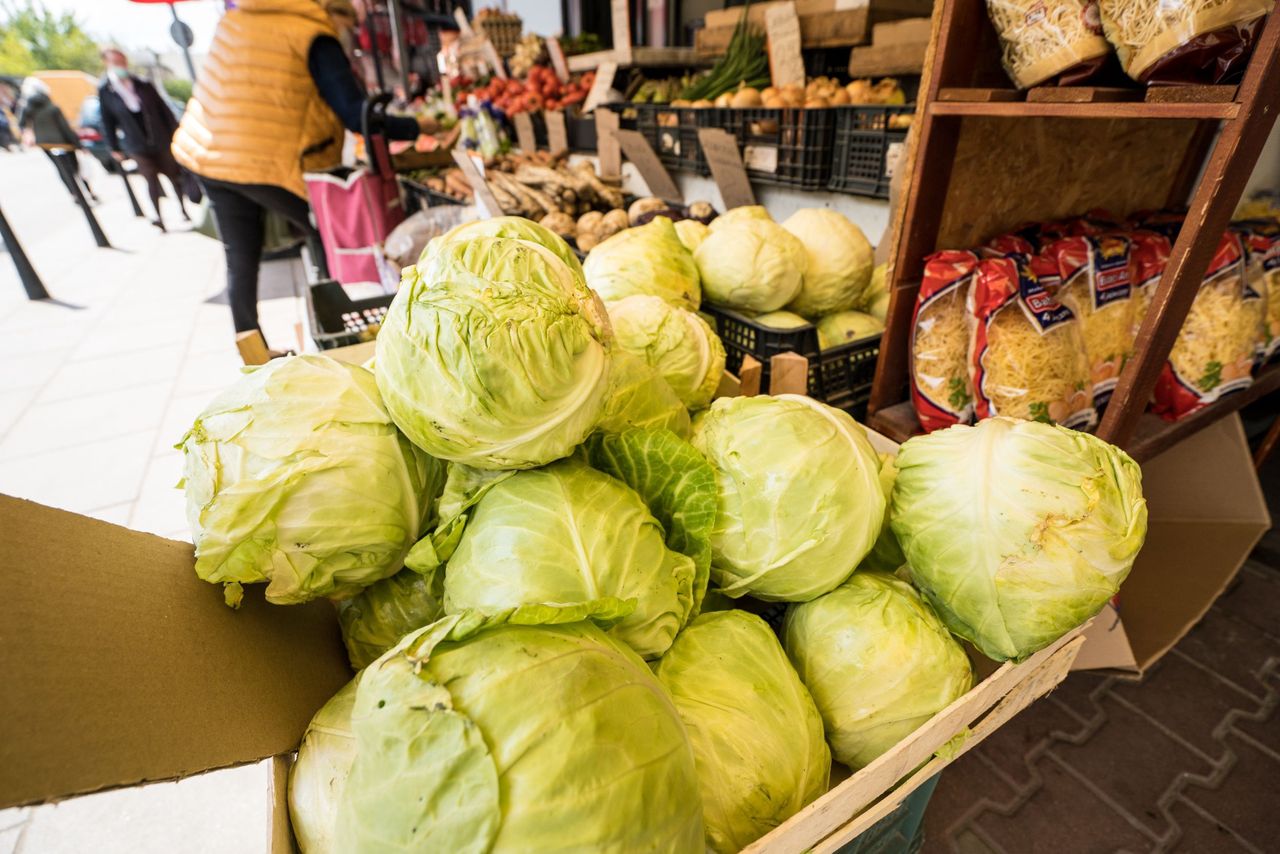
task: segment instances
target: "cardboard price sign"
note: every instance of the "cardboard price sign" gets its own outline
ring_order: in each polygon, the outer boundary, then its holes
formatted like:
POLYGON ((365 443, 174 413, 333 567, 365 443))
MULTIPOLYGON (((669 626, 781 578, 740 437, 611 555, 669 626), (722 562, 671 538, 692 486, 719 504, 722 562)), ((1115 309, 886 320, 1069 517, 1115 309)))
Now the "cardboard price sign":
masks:
POLYGON ((498 77, 503 80, 508 80, 508 75, 504 62, 498 54, 491 40, 485 37, 482 47, 482 52, 486 60, 491 66, 498 77))
POLYGON ((698 133, 699 141, 726 209, 756 204, 755 198, 735 138, 725 130, 718 128, 699 128, 698 133))
POLYGON ((552 153, 556 153, 569 150, 564 112, 557 110, 546 110, 543 115, 547 127, 548 139, 548 150, 552 153))
POLYGON ((568 83, 570 76, 566 59, 558 39, 549 37, 545 41, 548 53, 552 63, 553 68, 558 79, 563 83, 568 83))
POLYGON ((460 8, 455 8, 454 16, 459 26, 460 33, 464 36, 471 36, 474 32, 468 20, 464 11, 460 8))
POLYGON ((476 202, 484 216, 488 217, 501 216, 503 211, 492 191, 483 177, 475 160, 467 153, 461 150, 455 149, 452 153, 455 161, 475 193, 476 202))
POLYGON ((611 0, 610 6, 613 43, 613 51, 616 61, 623 63, 630 62, 631 52, 630 6, 628 0, 611 0))
POLYGON ((536 150, 536 141, 534 129, 530 115, 525 111, 514 115, 513 120, 517 136, 517 143, 519 148, 526 153, 531 153, 536 150))
POLYGON ((621 149, 615 134, 619 129, 619 115, 612 110, 606 109, 595 112, 599 166, 601 175, 613 177, 621 175, 621 149))
POLYGON ((583 104, 583 112, 591 112, 607 98, 612 87, 618 66, 616 62, 603 62, 597 69, 593 84, 583 104))
POLYGON ((770 6, 766 11, 765 24, 768 46, 772 84, 776 87, 792 84, 805 85, 805 72, 801 51, 801 36, 799 20, 793 1, 770 6))
POLYGON ((677 186, 660 161, 656 153, 645 138, 636 130, 616 130, 614 134, 627 158, 635 165, 651 194, 668 202, 682 202, 683 198, 677 186))

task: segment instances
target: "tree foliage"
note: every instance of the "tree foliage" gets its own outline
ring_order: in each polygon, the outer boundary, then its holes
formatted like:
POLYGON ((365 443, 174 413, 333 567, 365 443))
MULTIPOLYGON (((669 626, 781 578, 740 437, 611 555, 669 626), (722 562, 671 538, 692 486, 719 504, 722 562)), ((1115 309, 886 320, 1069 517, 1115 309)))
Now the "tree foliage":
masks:
POLYGON ((0 74, 25 75, 37 70, 79 70, 95 74, 103 70, 98 47, 84 30, 74 12, 51 13, 39 0, 26 0, 25 4, 13 0, 0 0, 0 74))

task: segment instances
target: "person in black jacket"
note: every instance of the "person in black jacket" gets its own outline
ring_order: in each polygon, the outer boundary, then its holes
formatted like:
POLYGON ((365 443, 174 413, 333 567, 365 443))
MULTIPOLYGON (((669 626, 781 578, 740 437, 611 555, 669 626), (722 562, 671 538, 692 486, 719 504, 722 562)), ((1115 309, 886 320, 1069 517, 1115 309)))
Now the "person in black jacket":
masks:
POLYGON ((177 126, 177 120, 152 84, 129 74, 127 58, 118 48, 108 47, 101 52, 107 70, 98 90, 104 136, 116 160, 132 159, 146 181, 155 216, 153 222, 161 231, 165 230, 160 205, 164 192, 160 182, 161 173, 168 178, 184 219, 190 221, 183 199, 181 169, 171 154, 170 145, 177 126))
POLYGON ((81 145, 79 139, 56 104, 51 99, 48 87, 42 80, 29 76, 22 83, 22 104, 18 117, 18 123, 23 132, 29 132, 35 144, 41 148, 55 165, 61 179, 71 194, 75 196, 74 182, 79 182, 88 196, 94 201, 98 199, 80 172, 77 153, 81 145))

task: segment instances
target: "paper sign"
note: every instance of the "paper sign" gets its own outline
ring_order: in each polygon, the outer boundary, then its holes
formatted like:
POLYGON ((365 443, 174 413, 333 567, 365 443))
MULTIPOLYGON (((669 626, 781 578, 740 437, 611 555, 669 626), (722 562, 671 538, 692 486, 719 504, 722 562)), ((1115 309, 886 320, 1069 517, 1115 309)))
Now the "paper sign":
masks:
POLYGON ((891 178, 895 176, 902 158, 905 152, 905 142, 894 142, 889 145, 886 151, 885 166, 885 175, 891 178))
POLYGON ((776 146, 744 146, 742 155, 744 163, 748 169, 772 174, 777 172, 778 150, 776 146))
POLYGON ((602 176, 615 177, 621 175, 621 153, 619 144, 614 134, 619 128, 619 116, 614 110, 604 109, 595 112, 599 168, 602 176))
POLYGON ((569 82, 570 76, 564 53, 558 39, 554 38, 547 38, 545 41, 548 53, 552 63, 553 68, 558 79, 563 83, 569 82))
POLYGON ((597 69, 594 81, 583 106, 583 112, 591 112, 595 107, 604 102, 612 88, 617 69, 617 62, 603 62, 597 69))
POLYGON ((499 78, 504 80, 508 79, 507 71, 504 63, 498 54, 491 40, 486 38, 483 43, 482 51, 486 59, 493 68, 495 73, 499 78))
POLYGON ((460 31, 463 36, 469 36, 473 34, 473 30, 462 8, 455 8, 454 16, 459 26, 460 31))
POLYGON ((731 134, 721 128, 698 128, 698 139, 726 209, 756 204, 754 194, 746 173, 736 140, 731 134))
POLYGON ((513 119, 517 135, 517 145, 523 152, 530 153, 536 150, 536 142, 534 129, 530 115, 526 112, 516 113, 513 119))
POLYGON ((567 133, 564 112, 557 110, 546 110, 543 115, 547 127, 548 139, 548 150, 553 154, 568 150, 567 133))
POLYGON ((629 63, 631 56, 631 43, 630 12, 628 0, 611 0, 611 16, 614 56, 616 61, 623 64, 629 63))
POLYGON ((617 130, 614 134, 628 160, 634 164, 645 182, 651 195, 672 203, 684 201, 680 191, 648 142, 637 130, 617 130))
POLYGON ((805 85, 805 73, 801 50, 801 37, 799 20, 793 1, 770 6, 766 11, 765 19, 772 84, 776 87, 792 84, 805 85))
POLYGON ((467 153, 461 150, 455 149, 452 153, 455 161, 475 193, 475 199, 481 213, 485 217, 501 216, 503 212, 494 195, 477 167, 476 161, 467 153))

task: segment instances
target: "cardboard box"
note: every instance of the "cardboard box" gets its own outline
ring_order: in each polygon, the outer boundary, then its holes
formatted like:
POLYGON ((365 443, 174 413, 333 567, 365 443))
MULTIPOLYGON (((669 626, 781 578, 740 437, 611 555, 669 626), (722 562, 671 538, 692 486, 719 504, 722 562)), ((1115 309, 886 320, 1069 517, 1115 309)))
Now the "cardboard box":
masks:
POLYGON ((1094 620, 1075 666, 1079 669, 1112 668, 1137 675, 1147 670, 1196 624, 1226 587, 1262 536, 1272 525, 1238 414, 1233 414, 1196 433, 1143 465, 1143 486, 1149 509, 1149 526, 1146 542, 1130 575, 1121 588, 1118 609, 1108 608, 1094 620))
MULTIPOLYGON (((880 22, 930 15, 932 11, 932 0, 870 0, 866 2, 849 2, 845 0, 800 0, 795 4, 801 27, 802 48, 842 47, 863 44, 870 40, 873 25, 880 22)), ((695 46, 698 54, 705 57, 718 56, 724 52, 742 15, 742 6, 706 13, 704 27, 695 32, 695 46)), ((763 29, 767 9, 774 3, 752 3, 748 17, 751 23, 763 29)))

